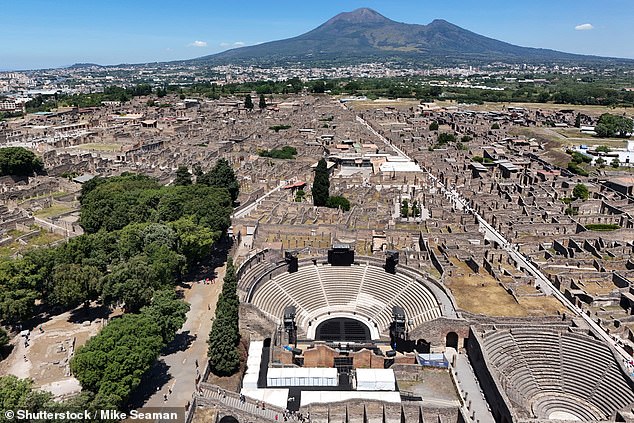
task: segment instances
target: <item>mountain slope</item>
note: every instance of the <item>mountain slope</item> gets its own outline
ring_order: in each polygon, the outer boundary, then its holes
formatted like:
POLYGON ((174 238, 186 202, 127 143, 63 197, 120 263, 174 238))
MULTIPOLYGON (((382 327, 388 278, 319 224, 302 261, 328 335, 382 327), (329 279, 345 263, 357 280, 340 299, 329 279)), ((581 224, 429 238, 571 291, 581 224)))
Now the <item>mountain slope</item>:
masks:
POLYGON ((224 52, 196 59, 192 61, 212 64, 231 63, 246 63, 301 62, 305 64, 334 61, 342 63, 363 62, 382 60, 399 60, 413 62, 487 62, 496 61, 521 62, 604 62, 609 59, 558 52, 553 50, 529 48, 517 46, 480 35, 464 29, 443 20, 435 20, 427 25, 407 24, 393 21, 370 9, 364 8, 353 11, 339 14, 318 27, 297 37, 229 50, 224 52))

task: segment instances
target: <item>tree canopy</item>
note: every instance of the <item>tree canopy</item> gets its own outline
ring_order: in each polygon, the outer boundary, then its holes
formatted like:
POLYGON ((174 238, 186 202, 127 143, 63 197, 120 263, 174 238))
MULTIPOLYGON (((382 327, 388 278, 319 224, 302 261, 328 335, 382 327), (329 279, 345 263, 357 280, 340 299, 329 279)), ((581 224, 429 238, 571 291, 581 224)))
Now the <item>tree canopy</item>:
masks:
POLYGON ((175 331, 184 323, 188 305, 177 299, 172 291, 155 293, 152 304, 146 307, 138 314, 127 314, 113 320, 98 334, 77 350, 70 364, 74 376, 80 381, 82 388, 95 394, 95 399, 98 403, 117 408, 125 404, 134 390, 139 386, 142 377, 158 357, 162 348, 173 339, 175 331))
POLYGON ((258 155, 262 157, 266 157, 278 159, 294 159, 297 154, 296 148, 289 146, 285 146, 280 149, 262 150, 258 151, 258 155))
POLYGON ((227 190, 231 196, 232 201, 236 201, 239 194, 239 185, 235 173, 229 163, 226 159, 219 159, 211 170, 197 178, 197 183, 212 187, 223 188, 227 190))
POLYGON ((589 191, 586 185, 582 184, 577 184, 573 189, 573 197, 577 199, 585 200, 588 199, 589 195, 589 191))
POLYGON ((617 137, 624 138, 630 136, 634 129, 633 119, 623 116, 619 116, 607 113, 601 115, 595 127, 595 131, 599 137, 617 137))
POLYGON ((43 169, 43 161, 32 152, 22 147, 6 147, 4 148, 0 148, 0 176, 10 175, 23 176, 28 176, 34 173, 40 173, 43 169))

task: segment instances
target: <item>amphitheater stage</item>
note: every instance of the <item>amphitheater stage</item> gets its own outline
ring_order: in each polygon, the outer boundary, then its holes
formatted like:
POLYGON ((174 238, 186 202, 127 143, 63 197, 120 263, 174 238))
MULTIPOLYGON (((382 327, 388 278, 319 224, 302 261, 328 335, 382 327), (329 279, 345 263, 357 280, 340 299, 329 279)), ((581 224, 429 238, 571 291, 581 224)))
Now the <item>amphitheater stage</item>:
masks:
POLYGON ((331 312, 312 321, 306 330, 306 339, 312 339, 316 341, 353 342, 360 342, 377 341, 382 337, 378 329, 374 323, 367 318, 351 313, 344 312, 340 313, 335 312, 331 312))
POLYGON ((356 342, 363 343, 371 340, 370 329, 366 322, 361 319, 356 319, 348 316, 343 317, 324 319, 319 323, 314 325, 315 329, 314 339, 318 341, 335 342, 356 342))

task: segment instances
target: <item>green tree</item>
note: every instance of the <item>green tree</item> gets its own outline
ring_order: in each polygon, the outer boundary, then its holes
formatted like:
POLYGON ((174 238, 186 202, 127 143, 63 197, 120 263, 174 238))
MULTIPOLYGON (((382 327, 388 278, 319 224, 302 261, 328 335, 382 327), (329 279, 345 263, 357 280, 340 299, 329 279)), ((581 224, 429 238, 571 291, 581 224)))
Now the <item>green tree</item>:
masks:
POLYGON ((435 121, 433 121, 429 126, 429 130, 432 131, 437 131, 439 128, 439 124, 435 121))
POLYGON ((144 306, 150 303, 152 297, 155 291, 160 288, 160 282, 152 278, 152 273, 151 266, 146 256, 138 255, 125 262, 113 266, 111 273, 106 276, 104 280, 102 294, 105 302, 111 304, 118 304, 122 303, 128 312, 137 312, 144 306))
POLYGON ((500 129, 500 125, 498 123, 494 123, 491 127, 492 130, 496 130, 500 129))
POLYGON ((191 185, 192 183, 192 176, 187 167, 187 166, 183 165, 179 166, 176 172, 176 176, 174 180, 174 185, 181 186, 191 185))
POLYGON ((248 110, 252 110, 254 107, 254 105, 250 94, 248 94, 245 96, 244 107, 248 110))
POLYGON ((12 323, 16 323, 27 319, 33 316, 35 309, 35 301, 41 298, 41 294, 43 283, 43 276, 37 272, 37 268, 33 262, 26 258, 11 260, 4 260, 0 261, 0 317, 4 320, 12 323))
POLYGON ((87 301, 96 299, 99 294, 99 286, 102 274, 96 267, 87 265, 69 264, 63 264, 56 267, 52 277, 53 285, 50 300, 52 304, 57 304, 67 309, 73 308, 87 301))
POLYGON ((86 344, 78 349, 70 363, 70 367, 73 374, 80 382, 83 389, 96 393, 96 402, 121 407, 126 403, 132 393, 139 385, 143 376, 149 369, 158 357, 164 345, 162 328, 160 322, 155 320, 155 315, 147 314, 127 314, 108 323, 98 335, 88 340, 86 344))
POLYGON ((211 370, 215 375, 225 376, 232 375, 239 369, 240 359, 237 347, 240 339, 239 328, 239 299, 237 293, 237 278, 231 257, 227 262, 225 276, 223 280, 223 289, 216 306, 215 317, 210 334, 208 342, 208 354, 211 370))
POLYGON ((342 196, 331 196, 327 199, 326 203, 326 207, 331 208, 339 208, 344 211, 349 211, 351 206, 350 201, 344 197, 342 196))
POLYGON ((609 147, 605 145, 602 145, 596 148, 596 150, 597 152, 608 153, 611 151, 609 147))
POLYGON ((329 192, 330 186, 329 177, 326 160, 322 158, 318 163, 316 168, 315 173, 312 189, 313 202, 315 206, 326 206, 327 201, 329 196, 329 192))
POLYGON ((624 116, 619 116, 607 113, 601 115, 595 127, 595 131, 599 137, 617 137, 624 138, 628 136, 632 133, 634 125, 633 120, 624 116))
POLYGON ((158 323, 161 329, 161 333, 164 344, 170 343, 174 338, 175 334, 182 326, 186 320, 186 314, 190 308, 189 304, 177 298, 175 291, 171 289, 157 291, 152 298, 151 304, 142 309, 142 314, 146 315, 158 323))
POLYGON ((22 147, 6 147, 4 148, 0 148, 0 176, 8 175, 27 176, 43 171, 43 162, 34 153, 22 147))
POLYGON ((595 161, 595 165, 601 168, 605 167, 606 163, 606 160, 601 157, 598 157, 595 161))
POLYGON ((189 263, 193 264, 206 257, 211 253, 211 249, 215 242, 219 239, 221 235, 220 231, 215 232, 207 227, 196 224, 191 216, 186 216, 170 224, 177 236, 176 247, 178 252, 187 258, 189 263))
POLYGON ((326 90, 326 85, 324 81, 317 81, 313 84, 312 91, 314 93, 324 93, 326 90))
POLYGON ((440 133, 437 138, 437 144, 441 146, 456 141, 456 137, 454 134, 444 133, 440 133))
MULTIPOLYGON (((12 375, 9 375, 0 377, 0 410, 14 410, 25 409, 35 413, 42 410, 47 410, 53 405, 52 394, 34 389, 33 381, 29 379, 20 379, 12 375)), ((4 413, 1 421, 10 421, 5 419, 4 413)))
POLYGON ((573 197, 577 199, 586 200, 588 199, 589 195, 589 191, 586 185, 582 184, 577 184, 573 189, 573 197))
POLYGON ((577 128, 580 128, 581 126, 581 116, 578 112, 575 118, 575 122, 574 126, 577 128))
POLYGON ((259 101, 259 108, 262 110, 266 108, 267 106, 266 100, 264 94, 260 94, 259 101))
POLYGON ((417 200, 414 200, 412 204, 412 216, 415 217, 420 217, 421 215, 421 207, 417 200))
POLYGON ((401 211, 401 217, 405 218, 409 217, 409 203, 407 199, 404 199, 401 204, 400 213, 401 211))
POLYGON ((620 162, 618 158, 613 158, 610 163, 610 165, 614 168, 618 168, 620 166, 620 162))
POLYGON ((216 163, 214 167, 196 182, 213 187, 225 188, 229 191, 232 201, 235 202, 239 194, 239 184, 234 171, 233 170, 226 159, 221 158, 216 163))

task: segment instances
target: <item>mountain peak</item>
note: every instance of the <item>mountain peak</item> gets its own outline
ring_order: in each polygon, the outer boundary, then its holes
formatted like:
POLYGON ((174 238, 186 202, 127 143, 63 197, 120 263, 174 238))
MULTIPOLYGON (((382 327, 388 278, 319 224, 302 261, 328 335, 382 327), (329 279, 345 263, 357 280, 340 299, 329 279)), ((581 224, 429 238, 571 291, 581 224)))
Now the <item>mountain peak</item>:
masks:
POLYGON ((327 25, 341 22, 349 24, 378 23, 392 22, 389 19, 372 9, 368 8, 361 8, 348 12, 344 12, 337 15, 324 24, 327 25))

